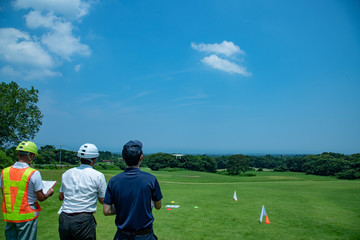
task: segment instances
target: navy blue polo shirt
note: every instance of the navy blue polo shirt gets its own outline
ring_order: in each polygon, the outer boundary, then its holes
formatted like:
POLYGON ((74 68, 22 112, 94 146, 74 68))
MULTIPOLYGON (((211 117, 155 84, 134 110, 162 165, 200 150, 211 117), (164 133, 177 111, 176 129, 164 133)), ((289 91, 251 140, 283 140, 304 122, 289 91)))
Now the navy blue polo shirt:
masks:
POLYGON ((122 230, 134 231, 138 231, 145 228, 152 228, 152 224, 154 220, 152 213, 151 200, 155 202, 160 200, 163 198, 160 187, 156 177, 149 173, 144 172, 137 168, 127 168, 125 171, 111 178, 108 184, 105 196, 104 203, 108 205, 114 205, 117 213, 116 216, 115 223, 118 228, 122 230))

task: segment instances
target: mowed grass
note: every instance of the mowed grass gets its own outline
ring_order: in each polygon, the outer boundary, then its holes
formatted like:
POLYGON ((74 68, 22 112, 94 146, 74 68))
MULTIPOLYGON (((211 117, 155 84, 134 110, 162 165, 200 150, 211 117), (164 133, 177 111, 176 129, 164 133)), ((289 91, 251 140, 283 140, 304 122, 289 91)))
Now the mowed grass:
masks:
MULTIPOLYGON (((154 230, 159 239, 166 239, 170 240, 179 239, 360 239, 360 181, 348 181, 327 177, 308 175, 300 173, 257 172, 255 177, 229 176, 199 172, 183 171, 162 171, 152 172, 148 169, 142 169, 152 173, 158 178, 164 197, 162 201, 163 205, 161 211, 153 210, 155 219, 154 230), (262 205, 265 205, 271 224, 259 224, 259 218, 262 205), (178 209, 167 210, 166 204, 181 205, 178 209), (238 201, 233 201, 233 194, 236 189, 238 201)), ((55 180, 59 182, 55 187, 55 195, 41 204, 42 208, 38 228, 38 240, 58 239, 58 211, 61 205, 57 196, 60 188, 61 176, 64 171, 58 170, 40 170, 44 180, 55 180)), ((95 215, 98 224, 97 229, 97 239, 112 239, 116 230, 114 222, 115 216, 104 217, 102 213, 102 205, 98 203, 98 211, 95 215)), ((5 224, 0 216, 0 227, 1 231, 0 239, 5 239, 4 234, 5 224)), ((107 180, 121 171, 103 171, 107 180)))

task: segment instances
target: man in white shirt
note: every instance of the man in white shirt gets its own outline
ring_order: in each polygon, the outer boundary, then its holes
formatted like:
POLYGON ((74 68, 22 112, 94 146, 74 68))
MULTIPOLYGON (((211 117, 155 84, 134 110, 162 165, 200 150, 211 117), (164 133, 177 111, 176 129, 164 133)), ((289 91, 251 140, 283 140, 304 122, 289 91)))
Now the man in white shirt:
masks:
POLYGON ((97 200, 103 205, 103 202, 106 190, 106 181, 104 175, 98 171, 96 171, 93 167, 99 155, 98 150, 95 145, 88 143, 81 146, 77 154, 77 155, 81 162, 81 166, 67 170, 62 176, 62 180, 59 195, 59 200, 64 201, 59 211, 59 234, 61 240, 71 240, 96 239, 96 221, 93 215, 97 209, 97 200))

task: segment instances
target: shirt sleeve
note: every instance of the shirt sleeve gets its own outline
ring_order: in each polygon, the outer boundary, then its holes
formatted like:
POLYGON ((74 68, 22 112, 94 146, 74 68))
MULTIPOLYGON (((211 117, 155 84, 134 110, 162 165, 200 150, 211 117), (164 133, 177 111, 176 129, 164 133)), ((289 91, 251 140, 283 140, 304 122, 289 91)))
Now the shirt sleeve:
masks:
POLYGON ((36 170, 31 176, 30 180, 33 184, 35 193, 36 192, 42 190, 44 187, 44 183, 43 185, 42 178, 40 172, 36 170))
POLYGON ((110 186, 111 185, 111 181, 109 181, 109 183, 106 189, 105 197, 103 203, 107 204, 108 205, 112 205, 113 202, 112 201, 110 186))
POLYGON ((163 197, 161 191, 160 186, 156 178, 155 179, 155 187, 154 191, 152 195, 152 200, 156 202, 156 201, 160 201, 163 197))
POLYGON ((64 180, 63 182, 63 178, 64 174, 63 174, 61 179, 61 183, 59 192, 60 192, 64 193, 63 184, 64 180))
POLYGON ((106 190, 106 186, 107 188, 106 183, 105 176, 102 174, 101 173, 99 184, 98 194, 99 198, 104 198, 105 196, 106 190))

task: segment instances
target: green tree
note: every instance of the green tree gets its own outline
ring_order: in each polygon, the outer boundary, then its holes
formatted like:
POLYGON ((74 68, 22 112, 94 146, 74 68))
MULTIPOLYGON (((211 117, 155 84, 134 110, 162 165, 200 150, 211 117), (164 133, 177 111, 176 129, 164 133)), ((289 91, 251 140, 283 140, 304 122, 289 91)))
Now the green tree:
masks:
POLYGON ((5 150, 4 148, 4 151, 8 157, 10 157, 14 163, 18 160, 17 157, 16 150, 16 146, 14 146, 5 150))
POLYGON ((249 160, 246 156, 239 154, 235 155, 233 155, 229 157, 227 168, 227 170, 229 175, 239 175, 240 171, 241 171, 244 173, 248 170, 249 166, 249 160))
POLYGON ((176 158, 172 154, 164 153, 157 153, 155 154, 147 155, 145 160, 147 165, 151 170, 156 170, 154 171, 161 169, 168 167, 169 167, 169 162, 173 163, 176 162, 176 158))
POLYGON ((9 166, 13 165, 14 162, 13 161, 11 158, 12 157, 7 156, 4 151, 0 150, 0 169, 3 169, 9 166))
POLYGON ((99 162, 103 162, 105 160, 113 160, 113 154, 111 152, 107 151, 99 151, 99 155, 100 154, 97 161, 99 162))
POLYGON ((39 164, 48 164, 55 163, 57 159, 56 152, 55 154, 56 149, 54 146, 50 145, 45 145, 47 146, 42 146, 39 150, 39 155, 36 157, 35 158, 34 163, 39 164))
POLYGON ((38 91, 32 87, 30 89, 21 88, 17 83, 13 81, 9 83, 1 82, 0 87, 0 146, 4 146, 15 145, 22 140, 27 139, 33 139, 42 124, 42 115, 37 105, 38 99, 38 91))
POLYGON ((183 168, 188 169, 186 170, 198 171, 200 170, 199 163, 197 156, 190 155, 186 155, 182 157, 183 164, 183 168))
MULTIPOLYGON (((67 163, 72 165, 76 165, 79 164, 79 160, 76 152, 72 151, 64 150, 65 149, 61 150, 61 163, 67 163)), ((55 153, 58 155, 56 161, 58 161, 60 157, 60 150, 59 150, 55 153)))
POLYGON ((217 156, 214 158, 217 164, 217 168, 220 169, 226 169, 228 158, 228 156, 217 156))
POLYGON ((320 175, 325 176, 333 176, 340 172, 344 171, 349 163, 343 159, 346 157, 342 154, 330 153, 325 152, 319 155, 307 155, 305 158, 305 162, 303 166, 304 171, 308 174, 320 175))
POLYGON ((206 172, 210 172, 215 173, 217 169, 217 164, 214 158, 206 155, 202 155, 201 157, 202 159, 202 163, 206 172))

